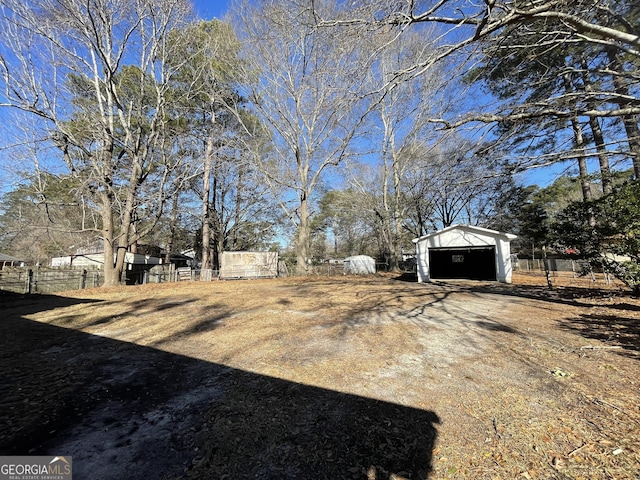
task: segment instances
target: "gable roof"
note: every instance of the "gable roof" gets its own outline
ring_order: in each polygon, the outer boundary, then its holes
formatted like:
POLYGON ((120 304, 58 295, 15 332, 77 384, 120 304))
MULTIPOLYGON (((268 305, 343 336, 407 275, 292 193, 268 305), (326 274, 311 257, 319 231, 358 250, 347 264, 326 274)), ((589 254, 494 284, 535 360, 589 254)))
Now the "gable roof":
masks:
POLYGON ((501 232, 485 228, 475 226, 455 224, 441 230, 412 240, 413 243, 417 243, 443 234, 453 230, 461 230, 487 236, 501 238, 511 241, 518 237, 515 235, 501 232))
POLYGON ((4 254, 0 253, 0 262, 19 262, 24 260, 19 258, 14 257, 4 254))

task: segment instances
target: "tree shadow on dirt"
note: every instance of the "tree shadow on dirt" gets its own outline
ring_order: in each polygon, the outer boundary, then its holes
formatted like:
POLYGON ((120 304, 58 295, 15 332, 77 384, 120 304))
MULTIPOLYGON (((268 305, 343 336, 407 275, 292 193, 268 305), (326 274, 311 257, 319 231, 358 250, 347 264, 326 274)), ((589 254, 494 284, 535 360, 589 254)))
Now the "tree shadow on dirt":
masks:
POLYGON ((0 325, 0 455, 72 455, 75 478, 126 479, 169 478, 237 478, 280 479, 392 478, 393 474, 421 480, 429 476, 438 420, 436 413, 277 379, 151 348, 28 320, 26 314, 87 301, 61 297, 31 298, 28 303, 13 303, 0 325))
MULTIPOLYGON (((475 284, 468 282, 454 282, 437 282, 429 284, 444 288, 448 292, 454 291, 487 294, 503 295, 584 308, 588 305, 582 299, 616 299, 616 303, 607 302, 604 306, 607 310, 620 311, 622 315, 600 314, 582 314, 577 317, 568 317, 560 322, 561 328, 578 334, 585 338, 602 341, 609 347, 619 347, 624 355, 640 359, 640 323, 637 318, 633 318, 632 313, 640 311, 640 306, 630 302, 619 300, 632 297, 632 291, 615 291, 604 289, 584 287, 555 287, 551 289, 541 286, 518 285, 482 282, 475 284), (622 312, 628 312, 630 316, 625 316, 622 312)), ((518 333, 514 329, 492 322, 475 322, 478 326, 491 330, 496 330, 511 333, 518 333)))
MULTIPOLYGON (((454 280, 446 281, 433 280, 422 285, 429 286, 436 285, 474 292, 497 294, 558 303, 575 306, 584 306, 578 301, 582 298, 595 298, 630 297, 633 293, 629 290, 622 290, 618 291, 598 288, 556 286, 551 289, 545 286, 533 285, 520 285, 483 281, 476 282, 464 280, 458 281, 454 280)), ((417 283, 417 276, 413 273, 404 272, 398 275, 392 280, 410 283, 417 283)), ((640 307, 629 303, 622 303, 611 307, 617 309, 639 311, 640 307)))
POLYGON ((640 360, 640 321, 636 318, 609 315, 593 314, 583 314, 579 316, 568 318, 559 323, 561 328, 565 329, 589 339, 598 340, 606 344, 607 347, 619 347, 626 356, 640 360))
MULTIPOLYGON (((471 291, 482 293, 497 294, 555 303, 560 304, 581 307, 586 306, 580 300, 585 298, 594 299, 606 299, 614 297, 631 297, 631 291, 613 291, 604 289, 577 287, 555 287, 551 289, 541 286, 504 284, 496 282, 482 282, 477 285, 469 285, 467 288, 471 291)), ((635 310, 639 308, 629 303, 623 303, 611 308, 635 310)))
POLYGON ((582 300, 588 298, 591 302, 595 299, 607 300, 603 307, 610 311, 619 311, 621 315, 601 314, 582 314, 578 316, 567 317, 559 322, 562 329, 575 333, 587 339, 599 340, 605 343, 607 347, 621 348, 615 352, 640 360, 640 322, 631 316, 640 310, 639 305, 619 300, 632 297, 632 291, 613 291, 605 289, 573 287, 556 287, 552 290, 543 287, 529 286, 497 285, 485 286, 477 286, 474 291, 507 295, 584 308, 590 305, 582 300), (609 303, 608 299, 615 299, 616 303, 609 303))

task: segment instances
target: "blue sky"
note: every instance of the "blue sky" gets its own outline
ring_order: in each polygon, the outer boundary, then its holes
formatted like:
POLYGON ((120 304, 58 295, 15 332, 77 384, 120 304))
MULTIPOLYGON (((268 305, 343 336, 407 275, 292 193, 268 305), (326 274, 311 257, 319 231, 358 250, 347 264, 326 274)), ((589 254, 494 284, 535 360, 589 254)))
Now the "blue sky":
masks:
MULTIPOLYGON (((201 18, 205 20, 210 20, 214 18, 222 18, 227 11, 230 0, 192 0, 196 14, 201 18)), ((544 169, 534 169, 526 172, 519 175, 520 180, 525 184, 537 183, 542 186, 549 184, 560 174, 565 173, 567 166, 566 164, 563 165, 555 165, 553 169, 546 168, 544 169)))
MULTIPOLYGON (((196 12, 201 19, 209 20, 215 18, 222 18, 227 11, 229 0, 192 0, 196 12)), ((7 154, 3 149, 4 144, 13 144, 14 142, 9 134, 10 132, 0 130, 0 194, 9 189, 13 186, 14 175, 13 168, 5 164, 2 153, 7 154)), ((6 129, 9 121, 2 117, 13 113, 5 109, 0 109, 0 124, 4 124, 1 129, 6 129)))
POLYGON ((209 20, 214 18, 222 18, 226 12, 228 4, 228 0, 193 0, 193 2, 196 12, 202 19, 209 20))
MULTIPOLYGON (((215 18, 222 18, 227 11, 230 0, 192 0, 196 14, 201 18, 207 20, 215 18)), ((563 165, 556 165, 552 168, 538 169, 532 170, 520 175, 521 180, 526 184, 533 183, 537 183, 543 186, 553 181, 558 174, 563 173, 569 165, 565 164, 563 165)), ((10 172, 4 170, 1 159, 3 153, 1 148, 0 149, 0 178, 0 192, 9 187, 10 172)), ((0 147, 2 147, 2 138, 0 138, 0 147)), ((0 137, 5 136, 1 134, 7 132, 0 132, 0 137)), ((0 120, 2 113, 4 112, 0 112, 0 120)))

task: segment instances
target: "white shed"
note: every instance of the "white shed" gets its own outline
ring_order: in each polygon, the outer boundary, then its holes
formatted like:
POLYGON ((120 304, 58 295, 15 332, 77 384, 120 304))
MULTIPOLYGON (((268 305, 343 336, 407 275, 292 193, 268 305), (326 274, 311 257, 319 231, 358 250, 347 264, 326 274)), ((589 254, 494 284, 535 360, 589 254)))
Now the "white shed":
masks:
POLYGON ((513 235, 479 227, 464 225, 453 225, 442 230, 413 240, 416 245, 418 283, 438 279, 457 279, 490 280, 511 284, 512 269, 510 247, 510 242, 518 237, 513 235))
POLYGON ((376 266, 375 259, 369 256, 365 255, 357 255, 349 257, 344 260, 344 274, 354 274, 358 275, 369 274, 376 274, 376 266))

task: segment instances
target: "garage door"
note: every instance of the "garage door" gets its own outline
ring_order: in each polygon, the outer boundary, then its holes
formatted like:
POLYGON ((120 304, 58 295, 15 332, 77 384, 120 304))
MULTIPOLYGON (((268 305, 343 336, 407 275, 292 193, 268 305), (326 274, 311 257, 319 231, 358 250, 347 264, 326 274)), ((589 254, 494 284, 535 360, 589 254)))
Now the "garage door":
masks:
POLYGON ((476 247, 474 248, 446 249, 430 249, 429 253, 430 279, 461 279, 484 280, 496 280, 496 264, 495 247, 476 247))

